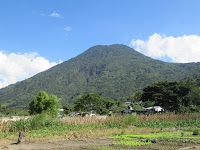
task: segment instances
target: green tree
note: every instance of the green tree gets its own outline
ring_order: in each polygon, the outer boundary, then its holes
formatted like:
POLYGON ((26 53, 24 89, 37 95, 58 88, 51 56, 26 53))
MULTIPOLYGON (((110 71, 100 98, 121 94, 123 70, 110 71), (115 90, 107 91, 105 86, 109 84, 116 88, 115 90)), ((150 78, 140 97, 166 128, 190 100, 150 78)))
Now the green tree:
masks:
POLYGON ((148 86, 143 89, 142 100, 145 102, 149 102, 147 101, 154 102, 155 102, 155 105, 159 105, 164 107, 165 109, 173 111, 175 110, 178 111, 183 107, 188 106, 191 100, 192 99, 189 99, 188 95, 191 89, 191 87, 187 84, 183 82, 170 82, 164 81, 166 82, 161 82, 155 83, 152 85, 148 86))
POLYGON ((141 100, 142 94, 140 91, 138 91, 128 97, 127 100, 131 102, 137 102, 141 100))
POLYGON ((138 91, 134 93, 134 97, 133 95, 135 101, 140 101, 142 96, 142 93, 139 91, 138 91))
POLYGON ((109 109, 114 105, 114 102, 112 101, 103 99, 100 95, 94 93, 90 93, 88 94, 84 94, 80 99, 79 97, 75 103, 75 110, 78 111, 92 111, 92 110, 99 114, 104 114, 108 113, 109 109))
POLYGON ((193 87, 188 95, 187 99, 189 99, 188 102, 189 104, 187 105, 193 105, 200 106, 200 87, 193 87))
POLYGON ((74 112, 74 106, 65 105, 64 107, 63 105, 64 113, 67 114, 68 114, 72 112, 73 110, 74 112))
POLYGON ((75 103, 75 110, 86 111, 97 110, 100 106, 99 104, 103 101, 102 97, 97 94, 93 93, 89 93, 91 94, 84 94, 80 99, 79 97, 75 103))
POLYGON ((44 111, 48 112, 49 113, 54 116, 57 116, 58 115, 58 111, 59 103, 56 96, 54 95, 47 96, 49 95, 46 92, 42 91, 40 91, 36 96, 29 104, 29 113, 32 114, 36 114, 40 113, 39 114, 43 112, 44 111))
POLYGON ((125 105, 122 101, 118 101, 113 105, 112 106, 110 109, 113 113, 119 113, 123 110, 127 108, 126 107, 125 105))

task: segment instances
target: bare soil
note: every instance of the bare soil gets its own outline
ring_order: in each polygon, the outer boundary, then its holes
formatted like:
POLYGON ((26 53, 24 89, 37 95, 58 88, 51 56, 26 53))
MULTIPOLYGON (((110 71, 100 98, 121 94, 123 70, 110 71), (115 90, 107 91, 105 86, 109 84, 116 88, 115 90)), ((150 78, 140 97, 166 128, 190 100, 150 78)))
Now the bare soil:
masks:
POLYGON ((66 149, 81 150, 83 146, 96 145, 106 145, 113 144, 111 143, 118 141, 116 140, 104 138, 96 138, 94 139, 82 139, 66 140, 53 142, 39 143, 26 143, 16 144, 10 141, 10 143, 6 145, 2 146, 0 146, 0 149, 5 150, 43 150, 66 149))
MULTIPOLYGON (((67 149, 71 150, 71 149, 75 150, 79 150, 83 149, 84 146, 95 145, 110 145, 115 142, 119 141, 120 140, 116 140, 104 138, 88 138, 86 139, 81 139, 65 140, 52 142, 38 143, 29 143, 23 142, 25 143, 16 144, 11 140, 6 141, 7 144, 5 145, 0 145, 0 149, 3 150, 63 150, 67 149)), ((190 146, 192 147, 188 147, 177 149, 180 150, 200 150, 200 146, 190 146)), ((2 144, 2 141, 1 142, 2 144)))

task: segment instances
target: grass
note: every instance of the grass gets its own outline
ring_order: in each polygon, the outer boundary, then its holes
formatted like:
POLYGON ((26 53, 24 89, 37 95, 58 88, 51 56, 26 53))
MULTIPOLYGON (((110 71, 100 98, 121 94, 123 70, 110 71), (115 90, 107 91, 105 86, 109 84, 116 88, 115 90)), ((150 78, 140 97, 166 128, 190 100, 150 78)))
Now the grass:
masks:
POLYGON ((137 127, 144 127, 159 128, 176 127, 176 128, 185 127, 200 127, 200 114, 196 113, 189 113, 179 114, 171 113, 168 113, 164 114, 155 114, 147 116, 148 115, 140 115, 138 120, 139 120, 136 124, 137 127))
POLYGON ((128 140, 143 139, 141 138, 145 139, 158 138, 193 138, 200 139, 200 136, 192 136, 192 132, 185 132, 185 135, 183 136, 181 135, 181 131, 178 131, 174 132, 161 132, 157 133, 145 134, 136 134, 132 135, 134 134, 128 135, 117 135, 113 137, 109 137, 112 139, 116 139, 127 140, 128 138, 128 140))
MULTIPOLYGON (((6 138, 10 138, 17 139, 19 131, 25 131, 26 135, 26 140, 30 142, 45 141, 59 139, 85 138, 92 138, 106 136, 118 135, 122 135, 126 134, 129 135, 141 133, 149 133, 163 131, 168 131, 167 127, 176 126, 183 127, 194 126, 195 128, 199 126, 199 114, 186 114, 182 115, 173 113, 166 114, 156 114, 147 116, 143 115, 139 116, 127 115, 121 116, 123 115, 116 115, 105 117, 99 116, 101 117, 69 117, 62 120, 50 117, 45 114, 36 115, 35 117, 30 118, 26 120, 24 119, 14 122, 9 122, 0 124, 0 139, 6 138), (148 117, 153 120, 151 122, 148 117), (188 121, 188 117, 192 119, 188 121), (183 115, 185 117, 179 117, 183 115), (185 120, 179 120, 181 119, 187 119, 185 120)), ((126 136, 123 140, 127 140, 131 137, 126 136)), ((184 133, 185 138, 186 133, 184 133)))
POLYGON ((114 145, 129 146, 128 148, 137 149, 150 149, 155 150, 153 149, 160 150, 173 150, 178 149, 182 147, 186 147, 190 146, 199 145, 200 147, 200 136, 194 135, 193 136, 193 131, 178 131, 174 132, 162 132, 146 134, 139 134, 121 135, 117 135, 110 138, 112 139, 123 140, 114 144, 114 145), (126 141, 128 140, 133 140, 131 141, 126 141), (184 135, 181 133, 184 132, 184 135))
POLYGON ((155 121, 167 121, 172 122, 182 120, 196 120, 200 119, 200 114, 198 113, 183 113, 177 114, 174 112, 170 112, 162 114, 157 113, 159 114, 147 115, 140 115, 139 118, 140 123, 143 123, 155 121))
POLYGON ((178 128, 183 127, 200 127, 200 119, 198 120, 194 119, 196 120, 186 120, 170 121, 157 121, 145 122, 141 123, 143 122, 139 122, 135 125, 138 127, 144 127, 159 128, 174 127, 178 128))

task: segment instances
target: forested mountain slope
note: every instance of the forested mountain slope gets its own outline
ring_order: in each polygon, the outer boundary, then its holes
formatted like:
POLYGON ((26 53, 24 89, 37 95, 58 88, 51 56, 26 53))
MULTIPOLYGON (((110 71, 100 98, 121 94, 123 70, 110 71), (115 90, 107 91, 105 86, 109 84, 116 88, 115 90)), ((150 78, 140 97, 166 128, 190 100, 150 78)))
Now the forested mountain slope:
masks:
POLYGON ((31 100, 40 90, 44 90, 49 94, 54 94, 58 96, 58 98, 62 104, 72 103, 79 96, 84 93, 97 93, 106 99, 119 100, 129 96, 131 94, 138 90, 141 90, 145 86, 154 82, 163 80, 172 81, 185 79, 191 77, 198 76, 198 72, 200 71, 200 63, 189 63, 185 64, 177 63, 168 63, 153 59, 143 55, 128 46, 116 44, 115 45, 105 46, 95 46, 90 48, 86 51, 78 56, 55 66, 46 71, 45 71, 25 80, 9 86, 0 90, 0 102, 7 105, 10 107, 23 107, 28 106, 28 104, 31 100))

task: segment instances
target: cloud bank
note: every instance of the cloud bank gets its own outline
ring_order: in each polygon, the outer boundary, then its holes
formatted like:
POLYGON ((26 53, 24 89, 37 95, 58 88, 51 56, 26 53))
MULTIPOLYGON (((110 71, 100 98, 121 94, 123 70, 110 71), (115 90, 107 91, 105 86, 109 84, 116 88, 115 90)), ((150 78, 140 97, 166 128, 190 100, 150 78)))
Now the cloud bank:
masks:
POLYGON ((131 42, 131 46, 136 50, 139 52, 143 53, 143 54, 156 59, 160 59, 168 57, 169 58, 174 62, 182 63, 193 62, 200 62, 200 36, 196 35, 186 35, 179 37, 175 37, 171 36, 167 37, 166 35, 161 35, 156 33, 148 37, 150 38, 146 41, 140 40, 132 40, 131 42))
POLYGON ((7 54, 3 51, 0 51, 0 88, 7 86, 7 85, 12 84, 30 77, 38 73, 48 69, 51 67, 56 65, 58 63, 52 62, 48 62, 50 61, 44 58, 45 57, 40 57, 37 53, 33 53, 15 54, 13 53, 7 54))

